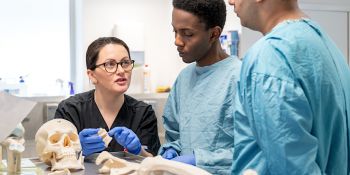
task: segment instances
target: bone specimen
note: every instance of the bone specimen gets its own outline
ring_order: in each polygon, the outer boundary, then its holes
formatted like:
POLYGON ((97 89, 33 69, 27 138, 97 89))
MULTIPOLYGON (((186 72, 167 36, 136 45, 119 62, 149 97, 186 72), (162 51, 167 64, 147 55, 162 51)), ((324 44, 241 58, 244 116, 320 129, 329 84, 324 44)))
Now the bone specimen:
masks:
POLYGON ((7 156, 7 171, 13 173, 20 172, 21 170, 21 155, 24 150, 24 144, 25 140, 22 138, 13 137, 9 137, 3 142, 3 146, 6 148, 7 156))
POLYGON ((70 171, 68 170, 70 169, 66 169, 62 170, 57 170, 53 172, 47 174, 50 175, 71 175, 70 171))
POLYGON ((164 159, 160 156, 154 157, 148 157, 143 160, 140 164, 126 161, 126 160, 115 157, 109 153, 104 151, 97 157, 96 162, 97 165, 103 164, 101 169, 99 169, 99 173, 110 173, 110 175, 123 175, 127 174, 132 175, 187 175, 211 175, 210 173, 197 167, 179 162, 164 159))
POLYGON ((24 138, 24 134, 25 130, 22 124, 20 122, 12 132, 9 137, 5 139, 6 140, 2 142, 3 147, 6 149, 7 155, 7 170, 10 174, 15 173, 17 173, 21 171, 21 155, 25 148, 24 145, 25 141, 24 138))
POLYGON ((77 130, 73 124, 66 120, 62 119, 54 119, 47 122, 39 128, 35 136, 36 148, 37 153, 41 161, 42 161, 51 167, 51 171, 60 170, 71 169, 75 170, 84 169, 84 165, 83 164, 84 158, 82 155, 81 146, 77 130))
POLYGON ((105 147, 109 147, 108 146, 112 139, 113 138, 109 136, 105 129, 101 128, 100 128, 98 132, 98 135, 101 136, 105 144, 105 147))
POLYGON ((210 173, 206 171, 195 166, 194 166, 179 162, 165 159, 160 156, 155 156, 157 157, 148 157, 143 160, 140 165, 140 167, 137 171, 137 175, 150 175, 157 174, 162 175, 166 174, 177 175, 211 175, 210 173))
POLYGON ((96 159, 96 164, 98 165, 103 164, 101 168, 99 169, 99 173, 108 173, 116 175, 128 174, 135 171, 139 168, 139 164, 131 162, 115 157, 109 153, 105 151, 99 154, 99 155, 96 159))

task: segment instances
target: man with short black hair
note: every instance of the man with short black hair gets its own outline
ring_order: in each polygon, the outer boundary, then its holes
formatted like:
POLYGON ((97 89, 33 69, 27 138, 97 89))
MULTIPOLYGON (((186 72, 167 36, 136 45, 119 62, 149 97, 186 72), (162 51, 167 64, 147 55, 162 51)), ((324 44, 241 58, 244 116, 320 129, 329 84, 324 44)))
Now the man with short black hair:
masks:
POLYGON ((239 71, 241 62, 237 57, 231 56, 225 53, 220 44, 219 38, 222 32, 226 18, 226 6, 224 0, 174 0, 173 3, 174 8, 172 14, 172 24, 175 34, 175 43, 180 56, 185 63, 190 63, 178 76, 173 86, 164 110, 164 123, 166 144, 162 146, 159 153, 165 158, 174 160, 198 166, 214 174, 231 174, 233 144, 234 142, 233 131, 234 97, 236 90, 236 82, 239 76, 239 71))

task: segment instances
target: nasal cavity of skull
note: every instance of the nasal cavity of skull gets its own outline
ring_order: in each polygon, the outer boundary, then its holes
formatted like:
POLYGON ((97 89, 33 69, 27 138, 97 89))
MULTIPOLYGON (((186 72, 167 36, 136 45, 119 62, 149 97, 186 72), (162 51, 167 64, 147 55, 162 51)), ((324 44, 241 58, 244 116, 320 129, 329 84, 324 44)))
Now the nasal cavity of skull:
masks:
POLYGON ((71 146, 71 142, 73 141, 73 142, 77 141, 78 137, 74 134, 72 133, 67 135, 67 134, 56 133, 52 135, 51 135, 49 139, 49 140, 51 144, 55 144, 61 141, 62 139, 63 141, 63 145, 64 147, 68 147, 71 146))

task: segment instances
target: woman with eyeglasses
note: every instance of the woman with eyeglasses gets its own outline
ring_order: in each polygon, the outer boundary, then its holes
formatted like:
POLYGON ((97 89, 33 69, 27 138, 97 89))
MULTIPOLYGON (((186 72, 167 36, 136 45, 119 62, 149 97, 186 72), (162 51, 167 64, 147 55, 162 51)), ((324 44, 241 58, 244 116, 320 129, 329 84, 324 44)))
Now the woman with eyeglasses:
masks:
POLYGON ((149 156, 156 155, 160 146, 157 128, 157 120, 152 106, 137 100, 125 94, 130 85, 132 71, 134 64, 134 60, 131 60, 129 48, 124 41, 114 37, 102 37, 91 43, 87 50, 86 57, 87 74, 90 80, 94 84, 95 89, 71 97, 61 102, 58 107, 55 114, 55 118, 63 118, 73 123, 76 127, 78 131, 84 157, 102 151, 108 151, 112 152, 119 151, 127 151, 134 154, 144 156, 149 156), (104 128, 113 139, 108 146, 105 146, 103 139, 98 133, 100 128, 104 128))

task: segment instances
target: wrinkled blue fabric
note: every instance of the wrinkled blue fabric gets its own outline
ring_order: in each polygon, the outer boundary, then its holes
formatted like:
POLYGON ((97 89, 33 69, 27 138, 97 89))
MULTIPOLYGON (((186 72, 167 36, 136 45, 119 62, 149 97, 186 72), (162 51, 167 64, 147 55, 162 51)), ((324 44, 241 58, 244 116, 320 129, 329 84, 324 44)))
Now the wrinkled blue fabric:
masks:
POLYGON ((191 165, 195 166, 196 164, 196 162, 194 154, 190 154, 186 155, 178 156, 172 159, 174 161, 180 162, 191 165))
POLYGON ((243 61, 238 89, 238 96, 241 103, 236 103, 237 109, 234 122, 235 138, 235 147, 232 174, 240 174, 247 169, 254 169, 260 174, 296 174, 300 175, 307 174, 319 174, 348 175, 350 163, 349 149, 350 85, 350 70, 341 52, 317 24, 307 18, 299 20, 286 21, 276 26, 273 30, 258 41, 247 53, 243 61))
POLYGON ((194 154, 196 158, 196 166, 204 169, 214 174, 230 174, 231 172, 233 146, 234 142, 233 129, 234 99, 236 91, 236 83, 239 77, 241 61, 236 57, 229 57, 212 65, 203 67, 198 67, 194 62, 181 71, 174 84, 168 98, 164 111, 163 121, 164 123, 166 144, 162 146, 159 152, 162 155, 167 148, 173 148, 181 155, 194 154))

